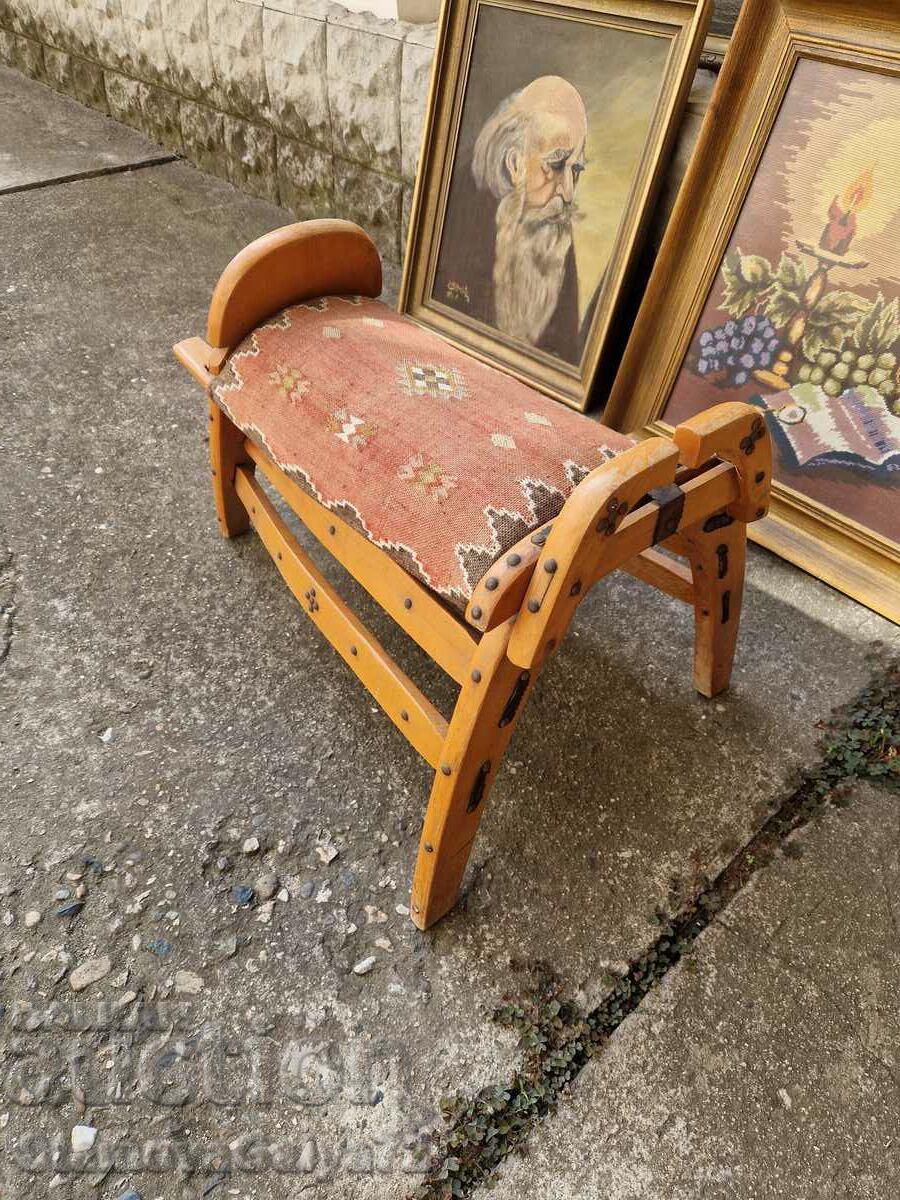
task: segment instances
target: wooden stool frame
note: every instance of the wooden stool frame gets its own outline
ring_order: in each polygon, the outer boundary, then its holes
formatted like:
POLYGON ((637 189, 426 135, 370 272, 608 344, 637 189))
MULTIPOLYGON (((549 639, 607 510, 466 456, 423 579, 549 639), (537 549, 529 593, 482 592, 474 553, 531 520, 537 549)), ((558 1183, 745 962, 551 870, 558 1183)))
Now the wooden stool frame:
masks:
MULTIPOLYGON (((411 915, 418 928, 427 929, 453 908, 490 789, 524 705, 549 655, 561 642, 580 602, 597 581, 618 568, 692 606, 695 614, 694 686, 710 698, 728 686, 734 656, 743 591, 747 524, 766 515, 771 481, 771 444, 760 410, 737 402, 716 406, 676 428, 672 440, 655 436, 592 471, 572 492, 558 516, 509 549, 475 588, 463 620, 380 549, 301 489, 251 438, 245 436, 210 397, 209 434, 213 490, 221 534, 232 538, 254 527, 300 605, 414 747, 435 770, 412 886, 411 915), (260 475, 280 494, 306 527, 461 688, 449 723, 388 655, 305 553, 261 486, 260 475)), ((382 265, 365 231, 347 221, 323 220, 291 225, 260 238, 233 258, 212 295, 206 340, 194 337, 175 346, 176 357, 210 393, 228 356, 248 333, 286 306, 324 295, 380 295, 382 265)))

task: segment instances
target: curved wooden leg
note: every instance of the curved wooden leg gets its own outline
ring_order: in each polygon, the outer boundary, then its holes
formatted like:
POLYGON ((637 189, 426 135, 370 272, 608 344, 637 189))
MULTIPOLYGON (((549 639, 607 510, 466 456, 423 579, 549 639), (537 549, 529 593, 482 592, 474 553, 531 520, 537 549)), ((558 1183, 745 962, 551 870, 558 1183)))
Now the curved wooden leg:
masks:
POLYGON ((223 536, 230 538, 247 532, 250 527, 249 517, 235 490, 234 483, 236 470, 239 465, 246 465, 251 472, 256 468, 244 450, 245 437, 214 401, 209 400, 209 445, 212 481, 219 528, 223 536))
POLYGON ((683 532, 680 546, 689 558, 694 584, 695 629, 694 686, 704 696, 713 697, 728 687, 732 670, 742 605, 746 554, 746 523, 735 519, 723 526, 715 528, 717 517, 703 525, 683 532))
POLYGON ((488 795, 519 715, 537 676, 537 671, 524 671, 509 661, 506 652, 513 621, 507 622, 484 635, 473 657, 471 675, 463 685, 449 728, 440 764, 436 773, 423 826, 412 890, 411 908, 413 922, 422 930, 432 925, 453 908, 488 795))

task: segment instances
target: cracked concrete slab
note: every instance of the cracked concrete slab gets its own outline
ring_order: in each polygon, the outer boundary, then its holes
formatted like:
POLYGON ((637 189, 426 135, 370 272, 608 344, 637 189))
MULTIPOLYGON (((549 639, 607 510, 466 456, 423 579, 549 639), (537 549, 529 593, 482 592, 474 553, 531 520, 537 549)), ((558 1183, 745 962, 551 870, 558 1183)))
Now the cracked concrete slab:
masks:
MULTIPOLYGON (((515 981, 515 960, 547 959, 590 1004, 603 992, 602 975, 654 939, 650 916, 717 872, 765 818, 791 771, 814 754, 816 719, 864 682, 872 639, 900 646, 897 629, 763 552, 753 552, 738 669, 730 695, 710 704, 690 692, 691 618, 686 609, 623 576, 596 589, 524 716, 482 826, 461 905, 429 935, 417 934, 404 912, 429 773, 298 611, 257 541, 218 539, 208 487, 203 397, 170 356, 172 342, 202 329, 216 276, 236 249, 289 216, 181 163, 0 197, 0 223, 15 231, 4 264, 15 291, 0 296, 5 414, 0 430, 2 541, 16 557, 15 637, 0 671, 0 828, 0 992, 9 1086, 1 1098, 8 1148, 0 1179, 16 1195, 77 1194, 114 1158, 101 1198, 123 1177, 164 1199, 197 1194, 197 1182, 227 1171, 228 1195, 286 1197, 315 1182, 334 1197, 405 1197, 417 1170, 405 1144, 433 1118, 441 1095, 506 1078, 517 1051, 486 1014, 515 981), (77 1002, 103 1001, 107 1030, 62 1027, 47 1006, 72 1010, 66 970, 108 954, 112 969, 77 1002), (101 1129, 84 1175, 70 1159, 69 1130, 79 1116, 101 1129), (274 902, 239 908, 233 889, 276 876, 274 902), (69 1057, 85 1077, 51 1067, 69 1057), (371 972, 352 970, 374 955, 371 972)), ((446 710, 453 698, 449 682, 351 586, 346 591, 379 637, 446 710)))
POLYGON ((11 189, 29 187, 85 173, 114 169, 171 156, 137 132, 54 92, 6 67, 0 67, 0 122, 4 131, 0 153, 0 194, 11 189))
POLYGON ((534 1134, 527 1159, 508 1163, 493 1195, 499 1200, 528 1195, 536 1200, 637 1199, 655 1195, 671 1200, 745 1200, 887 1200, 900 1192, 900 935, 900 810, 896 796, 870 786, 859 789, 849 809, 831 810, 790 841, 794 854, 760 871, 699 940, 694 951, 617 1031, 604 1053, 584 1070, 558 1114, 534 1134))

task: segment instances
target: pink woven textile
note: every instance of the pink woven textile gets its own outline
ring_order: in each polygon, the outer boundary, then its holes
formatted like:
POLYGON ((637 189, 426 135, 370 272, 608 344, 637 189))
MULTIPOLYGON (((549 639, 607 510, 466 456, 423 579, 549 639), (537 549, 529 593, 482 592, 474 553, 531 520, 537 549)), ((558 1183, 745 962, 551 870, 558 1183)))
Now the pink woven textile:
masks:
POLYGON ((567 496, 588 472, 634 443, 631 439, 567 409, 499 371, 472 358, 375 300, 355 297, 328 297, 288 308, 248 336, 231 357, 213 390, 213 397, 240 428, 265 448, 271 457, 315 499, 347 521, 453 606, 463 610, 476 584, 508 547, 559 512, 567 496))

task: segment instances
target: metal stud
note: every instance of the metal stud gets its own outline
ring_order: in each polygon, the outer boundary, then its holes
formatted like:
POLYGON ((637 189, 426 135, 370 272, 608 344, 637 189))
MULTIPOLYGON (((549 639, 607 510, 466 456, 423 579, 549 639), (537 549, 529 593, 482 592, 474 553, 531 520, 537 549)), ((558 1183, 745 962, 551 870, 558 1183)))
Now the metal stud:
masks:
POLYGON ((498 586, 499 581, 496 577, 491 576, 486 579, 485 584, 486 590, 491 591, 495 590, 498 586))
POLYGON ((549 574, 555 574, 558 565, 555 559, 549 559, 544 565, 544 570, 549 574))
POLYGON ((582 588, 582 584, 580 580, 577 580, 572 586, 569 593, 572 598, 579 595, 582 588))
POLYGON ((332 525, 329 526, 329 532, 332 536, 336 534, 336 526, 332 524, 332 525))
POLYGON ((521 562, 521 556, 517 553, 512 553, 507 556, 506 562, 509 567, 517 567, 521 562))
POLYGON ((471 615, 473 619, 477 621, 481 618, 482 614, 482 610, 480 606, 474 605, 471 611, 471 615))
POLYGON ((758 485, 763 482, 765 478, 765 471, 759 471, 755 477, 755 481, 758 485))
POLYGON ((425 842, 424 846, 424 850, 428 853, 433 853, 433 844, 425 842))
POLYGON ((358 652, 357 648, 355 645, 351 645, 350 650, 351 655, 353 656, 357 656, 358 652))
POLYGON ((529 612, 533 613, 537 613, 539 611, 541 606, 539 601, 537 599, 529 600, 527 607, 529 612))
POLYGON ((481 671, 476 668, 471 673, 471 678, 473 682, 478 683, 481 681, 482 675, 481 671))
POLYGON ((449 764, 442 764, 441 771, 443 775, 448 776, 451 774, 451 768, 449 764))
POLYGON ((403 709, 400 714, 401 718, 404 722, 408 722, 409 718, 408 710, 403 709))
POLYGON ((408 610, 412 608, 412 599, 408 597, 404 599, 404 607, 408 610))

